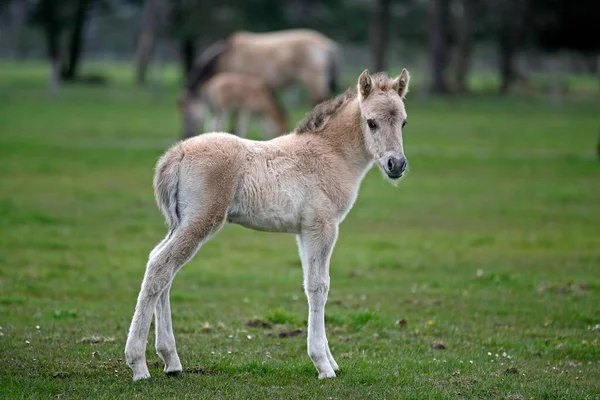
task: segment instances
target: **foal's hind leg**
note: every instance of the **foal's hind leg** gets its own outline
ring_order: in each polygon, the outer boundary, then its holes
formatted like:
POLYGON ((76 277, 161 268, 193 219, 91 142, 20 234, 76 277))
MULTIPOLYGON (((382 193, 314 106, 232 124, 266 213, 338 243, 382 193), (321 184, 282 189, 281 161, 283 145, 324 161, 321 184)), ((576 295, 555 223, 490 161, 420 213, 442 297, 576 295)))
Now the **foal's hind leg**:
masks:
POLYGON ((168 374, 177 374, 181 372, 182 368, 180 360, 176 350, 176 347, 172 324, 170 302, 170 292, 172 279, 160 295, 155 308, 155 346, 157 353, 164 363, 164 372, 168 374))
POLYGON ((150 376, 146 363, 145 356, 146 343, 153 312, 157 308, 157 322, 159 353, 167 364, 165 368, 165 372, 177 372, 182 369, 175 348, 175 342, 172 333, 169 303, 164 301, 157 307, 158 297, 165 296, 168 300, 168 289, 176 272, 193 256, 203 241, 205 241, 222 226, 225 218, 224 211, 219 218, 197 218, 176 229, 166 243, 157 251, 153 251, 153 255, 149 260, 129 332, 125 352, 128 365, 133 369, 133 380, 145 379, 150 376))
POLYGON ((336 377, 335 372, 338 367, 330 352, 325 330, 324 311, 329 289, 330 280, 329 275, 329 263, 332 251, 336 241, 338 229, 335 223, 319 223, 303 228, 298 238, 304 274, 304 286, 308 301, 309 308, 308 325, 308 336, 307 343, 308 353, 318 371, 319 379, 336 377))

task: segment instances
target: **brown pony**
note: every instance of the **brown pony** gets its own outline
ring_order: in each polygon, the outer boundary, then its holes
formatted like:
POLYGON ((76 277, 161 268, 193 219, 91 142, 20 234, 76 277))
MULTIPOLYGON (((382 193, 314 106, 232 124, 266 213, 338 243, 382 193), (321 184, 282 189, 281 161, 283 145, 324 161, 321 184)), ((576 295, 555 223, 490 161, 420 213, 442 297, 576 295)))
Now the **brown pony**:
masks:
POLYGON ((211 111, 212 123, 209 128, 210 131, 224 131, 224 123, 233 112, 239 112, 239 120, 234 133, 241 137, 245 137, 251 117, 259 117, 263 129, 267 137, 272 138, 288 131, 288 121, 286 113, 272 90, 263 79, 255 76, 236 73, 221 73, 211 78, 203 84, 198 93, 186 93, 180 101, 180 107, 184 109, 190 108, 194 111, 191 116, 197 122, 202 122, 207 111, 211 111))
MULTIPOLYGON (((296 83, 301 83, 309 92, 313 102, 316 104, 329 98, 336 92, 341 54, 339 45, 327 37, 315 31, 302 29, 303 30, 287 30, 264 33, 238 32, 212 45, 202 53, 189 75, 186 86, 187 93, 197 93, 198 89, 214 75, 224 72, 235 72, 260 77, 274 90, 296 83)), ((192 118, 186 118, 185 136, 192 136, 198 133, 192 118)))

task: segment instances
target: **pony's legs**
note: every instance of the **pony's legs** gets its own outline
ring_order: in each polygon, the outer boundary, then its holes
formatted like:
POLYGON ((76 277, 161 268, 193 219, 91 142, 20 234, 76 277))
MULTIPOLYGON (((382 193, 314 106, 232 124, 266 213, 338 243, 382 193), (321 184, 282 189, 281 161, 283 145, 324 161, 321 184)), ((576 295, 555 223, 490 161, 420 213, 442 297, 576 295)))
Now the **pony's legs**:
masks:
POLYGON ((221 219, 196 220, 176 229, 165 243, 158 244, 161 248, 152 252, 152 256, 148 262, 146 271, 129 331, 125 352, 127 363, 133 371, 133 380, 145 379, 150 376, 146 363, 145 352, 147 338, 154 309, 157 308, 157 342, 159 353, 166 363, 165 372, 177 372, 181 370, 181 366, 175 350, 175 342, 172 333, 170 310, 168 299, 170 285, 175 274, 197 251, 202 243, 222 226, 225 217, 224 212, 221 219), (156 304, 163 295, 164 297, 159 306, 156 304))
POLYGON ((238 124, 237 128, 239 129, 235 132, 239 137, 245 138, 247 134, 250 122, 251 117, 251 113, 249 111, 241 110, 240 109, 239 115, 238 124))
POLYGON ((318 372, 319 379, 336 377, 335 372, 338 367, 330 352, 325 330, 324 311, 329 289, 329 263, 332 251, 337 238, 338 229, 335 223, 329 224, 317 224, 308 228, 303 228, 302 233, 297 237, 303 266, 305 292, 307 296, 309 309, 307 347, 308 353, 318 372))
POLYGON ((164 363, 164 372, 168 374, 176 374, 182 371, 181 363, 176 350, 175 339, 172 326, 170 303, 170 290, 172 283, 172 279, 160 295, 155 308, 155 346, 157 353, 164 363))

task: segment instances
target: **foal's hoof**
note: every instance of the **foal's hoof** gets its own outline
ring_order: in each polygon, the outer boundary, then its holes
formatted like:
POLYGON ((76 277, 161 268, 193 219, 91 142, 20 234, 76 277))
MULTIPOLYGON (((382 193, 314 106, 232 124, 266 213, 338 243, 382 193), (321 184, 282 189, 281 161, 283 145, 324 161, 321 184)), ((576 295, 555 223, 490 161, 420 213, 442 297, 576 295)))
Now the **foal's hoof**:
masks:
POLYGON ((182 371, 180 370, 174 370, 172 371, 165 371, 166 376, 175 377, 182 375, 182 371))
POLYGON ((333 358, 330 358, 329 361, 331 366, 335 373, 339 371, 339 367, 338 365, 333 358))
POLYGON ((331 371, 325 372, 320 372, 318 376, 319 381, 320 380, 325 379, 331 379, 336 377, 336 375, 334 371, 332 369, 331 371))
POLYGON ((149 372, 141 372, 143 373, 135 374, 134 373, 133 380, 133 381, 137 381, 149 379, 150 377, 150 376, 149 372))

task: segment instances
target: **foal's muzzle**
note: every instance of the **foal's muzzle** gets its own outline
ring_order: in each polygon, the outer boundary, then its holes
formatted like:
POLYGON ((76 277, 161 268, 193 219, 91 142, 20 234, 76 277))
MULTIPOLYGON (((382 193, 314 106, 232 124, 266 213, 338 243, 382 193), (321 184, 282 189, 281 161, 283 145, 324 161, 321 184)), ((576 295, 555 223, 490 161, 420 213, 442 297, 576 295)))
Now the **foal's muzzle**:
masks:
POLYGON ((406 170, 408 164, 406 158, 402 156, 400 158, 392 156, 388 158, 385 167, 385 171, 390 179, 397 179, 403 176, 403 175, 406 170))

